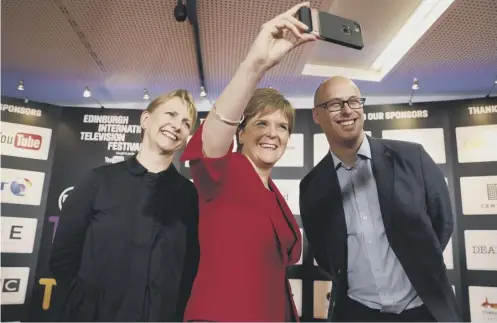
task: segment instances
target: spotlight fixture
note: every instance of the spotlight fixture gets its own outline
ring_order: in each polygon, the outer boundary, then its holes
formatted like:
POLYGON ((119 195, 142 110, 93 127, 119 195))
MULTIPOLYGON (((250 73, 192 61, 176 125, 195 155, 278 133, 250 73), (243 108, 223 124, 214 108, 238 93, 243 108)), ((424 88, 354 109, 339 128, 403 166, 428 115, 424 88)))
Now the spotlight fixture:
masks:
POLYGON ((24 84, 22 80, 20 80, 17 88, 18 90, 23 91, 24 89, 24 84))
POLYGON ((203 85, 202 87, 201 85, 200 90, 200 97, 206 97, 207 95, 207 94, 203 85))
POLYGON ((87 98, 91 97, 91 92, 89 88, 87 87, 89 86, 87 86, 84 91, 83 94, 84 97, 87 98))
POLYGON ((174 16, 176 20, 176 21, 181 22, 185 21, 187 18, 187 8, 185 4, 184 5, 182 0, 177 0, 177 3, 174 9, 174 16))
POLYGON ((25 97, 24 102, 26 105, 29 101, 28 97, 25 97))
POLYGON ((143 89, 143 99, 146 100, 150 100, 150 97, 147 89, 145 89, 147 88, 143 89))
POLYGON ((419 83, 417 78, 414 78, 413 81, 412 90, 418 90, 419 88, 419 83))

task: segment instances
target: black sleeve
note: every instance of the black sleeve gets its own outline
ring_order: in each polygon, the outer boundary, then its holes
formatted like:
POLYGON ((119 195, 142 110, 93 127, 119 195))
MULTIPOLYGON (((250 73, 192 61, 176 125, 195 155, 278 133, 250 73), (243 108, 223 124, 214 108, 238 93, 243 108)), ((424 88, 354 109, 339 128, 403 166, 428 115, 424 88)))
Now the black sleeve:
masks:
POLYGON ((329 258, 325 253, 324 246, 319 241, 315 233, 316 222, 314 224, 311 220, 316 218, 317 214, 312 214, 317 211, 315 206, 309 199, 308 185, 309 177, 300 182, 299 187, 299 204, 300 212, 304 233, 318 266, 330 275, 333 275, 331 268, 329 265, 329 258))
POLYGON ((189 299, 194 280, 197 273, 200 255, 200 248, 198 238, 198 223, 199 217, 198 194, 194 186, 192 184, 188 191, 188 197, 186 200, 187 208, 187 216, 188 220, 187 225, 187 239, 186 252, 183 265, 183 269, 176 308, 175 311, 175 321, 182 322, 187 303, 189 299))
POLYGON ((427 211, 431 219, 432 225, 435 231, 441 247, 444 250, 453 232, 454 226, 453 212, 452 211, 450 196, 444 175, 440 169, 421 145, 419 145, 421 163, 422 167, 426 196, 425 196, 427 211))
POLYGON ((87 229, 90 223, 93 209, 93 205, 97 190, 96 175, 94 171, 90 174, 88 174, 82 182, 74 188, 65 201, 60 214, 57 231, 54 238, 49 264, 51 272, 58 284, 69 284, 75 277, 80 267, 81 255, 87 229))

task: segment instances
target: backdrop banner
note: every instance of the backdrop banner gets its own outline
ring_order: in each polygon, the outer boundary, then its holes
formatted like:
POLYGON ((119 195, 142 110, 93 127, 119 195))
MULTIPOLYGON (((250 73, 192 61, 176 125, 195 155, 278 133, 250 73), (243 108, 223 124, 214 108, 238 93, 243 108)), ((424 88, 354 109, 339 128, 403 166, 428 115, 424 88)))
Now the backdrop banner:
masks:
POLYGON ((33 102, 27 102, 1 96, 0 124, 1 158, 1 240, 1 311, 2 321, 20 321, 28 319, 26 307, 32 302, 31 296, 33 287, 36 283, 37 260, 39 255, 40 243, 49 185, 51 177, 55 144, 54 131, 60 116, 60 107, 33 102))
MULTIPOLYGON (((365 127, 366 133, 374 137, 410 141, 420 143, 444 173, 451 197, 456 224, 454 233, 444 253, 445 264, 465 321, 492 321, 497 317, 497 243, 497 98, 490 99, 375 106, 366 106, 364 110, 366 116, 365 127)), ((18 226, 33 228, 29 222, 14 225, 4 219, 4 215, 39 219, 35 229, 44 234, 36 234, 32 253, 27 243, 8 242, 2 241, 3 266, 28 267, 28 277, 36 269, 36 277, 27 283, 35 286, 31 300, 30 320, 49 321, 57 291, 56 281, 51 277, 48 267, 49 254, 61 207, 75 184, 92 168, 126 159, 139 149, 140 135, 139 118, 142 111, 130 110, 104 110, 80 108, 63 108, 57 128, 49 128, 56 123, 49 113, 42 110, 42 117, 30 116, 40 123, 29 123, 24 121, 25 116, 12 107, 8 113, 2 106, 2 167, 45 173, 45 187, 50 180, 50 188, 44 187, 38 207, 38 198, 23 196, 25 205, 16 204, 21 198, 14 194, 4 195, 6 188, 18 190, 18 185, 4 185, 4 178, 29 178, 33 184, 32 192, 40 194, 35 187, 36 175, 14 176, 2 169, 2 236, 6 227, 11 237, 18 237, 18 226), (38 147, 35 154, 32 149, 17 150, 16 145, 3 147, 8 137, 9 124, 3 122, 21 123, 54 129, 49 149, 36 141, 36 137, 24 138, 29 129, 22 129, 23 145, 38 147), (15 257, 8 251, 15 249, 22 253, 31 252, 31 258, 15 257), (52 154, 56 145, 52 174, 52 154), (15 118, 6 120, 3 115, 15 118), (39 248, 39 258, 35 253, 39 248)), ((311 111, 300 109, 297 113, 296 125, 285 153, 272 172, 272 178, 286 199, 300 226, 299 193, 299 182, 330 150, 325 136, 313 121, 311 111)), ((304 234, 302 258, 288 272, 297 308, 302 321, 326 321, 332 279, 318 267, 304 234)), ((12 305, 2 305, 2 310, 18 306, 20 294, 15 295, 9 290, 17 290, 19 279, 26 269, 16 270, 13 278, 5 281, 2 267, 2 299, 7 294, 12 305)), ((188 163, 178 163, 179 151, 174 163, 185 177, 192 178, 188 163)), ((18 320, 23 317, 19 310, 1 319, 18 320)), ((199 116, 200 121, 207 115, 204 111, 199 116)), ((39 112, 24 111, 32 115, 39 112)))
POLYGON ((89 108, 64 108, 61 117, 56 133, 57 149, 53 164, 54 170, 47 201, 47 209, 44 219, 45 224, 42 237, 36 284, 34 291, 30 314, 32 321, 50 321, 53 299, 57 298, 57 285, 50 273, 48 264, 52 241, 57 228, 60 210, 65 200, 75 185, 92 169, 101 165, 115 163, 126 159, 131 156, 139 149, 141 140, 140 116, 142 111, 134 110, 104 110, 89 108))

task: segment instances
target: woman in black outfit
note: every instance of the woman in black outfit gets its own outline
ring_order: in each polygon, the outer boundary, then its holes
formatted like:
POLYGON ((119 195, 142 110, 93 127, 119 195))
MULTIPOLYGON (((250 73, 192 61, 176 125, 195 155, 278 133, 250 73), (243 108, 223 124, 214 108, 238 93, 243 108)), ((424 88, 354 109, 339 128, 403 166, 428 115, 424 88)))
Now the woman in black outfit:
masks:
POLYGON ((178 172, 172 163, 174 154, 184 146, 198 115, 193 99, 187 90, 178 90, 159 97, 150 104, 141 116, 143 139, 140 151, 127 161, 95 168, 68 197, 62 210, 50 260, 50 267, 58 288, 64 291, 58 311, 58 320, 67 321, 181 321, 196 271, 199 257, 197 232, 198 218, 197 193, 192 183, 178 172))

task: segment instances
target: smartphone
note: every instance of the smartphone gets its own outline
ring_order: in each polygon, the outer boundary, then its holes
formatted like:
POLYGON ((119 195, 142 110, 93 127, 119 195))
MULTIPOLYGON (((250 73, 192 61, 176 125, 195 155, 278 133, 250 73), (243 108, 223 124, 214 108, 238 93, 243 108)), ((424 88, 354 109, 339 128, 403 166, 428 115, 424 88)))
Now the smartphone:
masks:
POLYGON ((322 11, 305 7, 299 9, 297 18, 302 22, 307 25, 309 29, 308 32, 316 35, 319 39, 347 47, 360 50, 364 47, 362 32, 362 28, 358 22, 335 15, 322 11))

